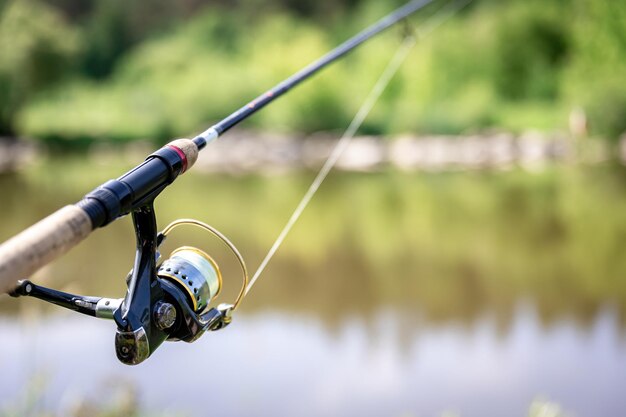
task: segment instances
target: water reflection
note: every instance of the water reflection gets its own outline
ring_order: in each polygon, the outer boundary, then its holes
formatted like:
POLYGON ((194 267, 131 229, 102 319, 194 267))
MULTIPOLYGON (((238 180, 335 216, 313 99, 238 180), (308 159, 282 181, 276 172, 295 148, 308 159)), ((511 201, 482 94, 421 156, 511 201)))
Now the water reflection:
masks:
MULTIPOLYGON (((381 305, 401 306, 424 315, 432 322, 460 321, 469 325, 484 312, 495 312, 503 332, 514 315, 513 307, 519 298, 530 298, 537 306, 542 322, 551 323, 567 316, 588 325, 607 302, 616 306, 620 322, 624 323, 626 257, 621 256, 626 230, 626 200, 620 175, 601 169, 576 170, 565 168, 535 176, 522 172, 490 174, 419 175, 388 172, 364 176, 345 174, 332 176, 285 243, 244 307, 250 312, 270 304, 280 309, 316 314, 330 322, 346 314, 369 316, 381 305)), ((157 201, 157 212, 161 226, 178 217, 195 217, 212 223, 232 238, 242 250, 252 269, 258 264, 302 194, 312 174, 302 173, 285 177, 231 177, 188 174, 157 201)), ((84 161, 64 163, 64 171, 45 165, 27 174, 0 178, 3 202, 0 208, 0 241, 66 203, 78 199, 85 191, 122 170, 119 166, 97 165, 86 171, 84 161)), ((67 256, 42 271, 36 279, 73 291, 113 297, 124 293, 123 279, 132 264, 134 244, 130 219, 123 219, 96 233, 67 256)), ((221 245, 192 230, 174 237, 163 250, 165 254, 179 245, 194 244, 209 250, 219 261, 229 279, 223 297, 229 300, 238 288, 237 265, 221 245)), ((1 297, 0 309, 5 315, 16 311, 16 301, 1 297)))
POLYGON ((8 404, 17 399, 32 376, 42 372, 48 375, 48 385, 41 406, 64 414, 75 398, 101 398, 102 387, 117 379, 136 388, 142 408, 155 411, 175 410, 197 415, 261 415, 342 416, 418 415, 437 416, 446 411, 456 411, 465 416, 506 415, 523 417, 534 399, 540 396, 556 401, 567 411, 586 416, 619 415, 626 405, 621 391, 626 381, 626 339, 618 333, 615 312, 607 308, 601 312, 588 330, 582 331, 572 322, 566 320, 545 330, 531 308, 522 305, 516 309, 513 322, 506 337, 500 337, 493 317, 483 317, 468 328, 455 325, 430 325, 420 318, 418 327, 406 334, 406 314, 391 310, 379 310, 372 321, 355 316, 341 318, 335 330, 331 331, 315 316, 266 311, 241 316, 229 331, 208 335, 194 345, 166 344, 146 363, 133 368, 120 365, 113 354, 113 324, 71 315, 29 322, 27 326, 4 319, 0 323, 3 342, 0 346, 0 403, 8 404))
MULTIPOLYGON (((626 232, 626 196, 622 176, 605 167, 583 169, 563 167, 533 175, 523 172, 425 175, 389 172, 366 175, 335 174, 326 183, 253 290, 232 327, 192 344, 168 344, 149 362, 133 369, 117 364, 113 350, 113 324, 65 314, 30 299, 0 298, 0 405, 15 402, 32 376, 43 373, 50 377, 42 408, 63 411, 74 397, 103 395, 103 382, 120 377, 137 387, 142 405, 149 410, 187 410, 193 415, 205 415, 207 409, 226 415, 438 415, 449 409, 464 415, 525 415, 533 399, 542 394, 581 416, 618 415, 626 404, 617 390, 626 382, 625 338, 626 260, 622 255, 626 232)), ((278 177, 185 175, 156 202, 161 226, 178 217, 195 217, 212 223, 235 241, 254 270, 314 175, 305 172, 278 177)), ((1 177, 0 241, 122 171, 119 164, 94 164, 86 171, 84 161, 64 161, 62 171, 50 161, 25 174, 1 177)), ((117 297, 124 293, 124 279, 135 253, 130 219, 123 219, 96 233, 67 256, 38 273, 34 280, 77 293, 117 297)), ((223 300, 231 299, 239 286, 237 265, 221 245, 193 232, 173 237, 164 253, 186 243, 203 247, 219 261, 226 277, 223 300)))

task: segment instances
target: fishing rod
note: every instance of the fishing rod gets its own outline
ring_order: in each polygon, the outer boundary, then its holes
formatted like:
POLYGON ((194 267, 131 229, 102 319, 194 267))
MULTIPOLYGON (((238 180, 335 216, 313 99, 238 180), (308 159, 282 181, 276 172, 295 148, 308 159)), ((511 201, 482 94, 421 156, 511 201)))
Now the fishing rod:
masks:
POLYGON ((116 324, 115 349, 118 360, 131 366, 143 362, 165 341, 195 341, 206 332, 222 329, 232 321, 232 315, 249 289, 250 280, 244 259, 233 243, 215 228, 198 220, 178 219, 158 232, 153 202, 163 190, 194 165, 200 150, 228 130, 368 40, 428 5, 433 0, 413 0, 386 16, 194 138, 174 140, 147 157, 145 161, 117 179, 108 181, 87 194, 76 204, 66 206, 0 245, 0 293, 7 292, 14 297, 31 296, 90 316, 114 320, 116 324), (75 295, 40 286, 29 280, 17 280, 30 276, 40 268, 69 251, 93 232, 128 214, 132 216, 136 238, 136 254, 133 267, 127 277, 127 292, 123 298, 116 299, 75 295), (231 251, 241 267, 242 286, 234 302, 213 307, 209 305, 221 291, 223 278, 218 265, 207 253, 195 247, 183 246, 173 251, 169 258, 161 261, 160 247, 169 235, 180 226, 197 227, 217 238, 231 251))

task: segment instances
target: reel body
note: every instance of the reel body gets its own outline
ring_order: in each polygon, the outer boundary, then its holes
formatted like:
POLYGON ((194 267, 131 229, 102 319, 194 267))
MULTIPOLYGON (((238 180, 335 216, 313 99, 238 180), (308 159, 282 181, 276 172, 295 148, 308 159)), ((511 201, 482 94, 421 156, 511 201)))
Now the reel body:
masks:
POLYGON ((100 318, 113 319, 116 323, 115 348, 118 359, 124 364, 133 365, 143 362, 165 341, 178 341, 193 342, 206 332, 223 328, 231 322, 231 314, 243 298, 248 280, 247 268, 241 254, 227 238, 214 228, 196 220, 181 219, 170 224, 161 233, 157 232, 155 215, 152 202, 132 212, 137 244, 137 250, 134 266, 127 278, 127 292, 124 298, 116 299, 82 296, 66 293, 37 285, 28 280, 21 280, 11 296, 32 296, 78 312, 100 318), (229 247, 240 263, 243 276, 243 283, 239 295, 233 304, 223 304, 210 308, 211 303, 221 292, 223 280, 218 264, 202 250, 191 246, 183 246, 173 251, 169 258, 158 264, 160 247, 172 230, 183 225, 192 225, 203 229, 220 239, 229 247))

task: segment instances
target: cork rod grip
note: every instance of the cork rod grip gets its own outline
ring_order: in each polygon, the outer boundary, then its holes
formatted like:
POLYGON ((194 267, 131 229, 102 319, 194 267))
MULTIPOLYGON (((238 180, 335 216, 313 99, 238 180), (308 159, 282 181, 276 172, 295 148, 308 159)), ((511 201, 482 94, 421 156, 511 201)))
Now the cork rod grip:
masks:
POLYGON ((27 278, 33 273, 48 263, 62 255, 78 244, 90 234, 93 228, 89 217, 86 212, 76 206, 70 205, 64 207, 0 245, 0 294, 12 290, 15 286, 17 280, 27 278))

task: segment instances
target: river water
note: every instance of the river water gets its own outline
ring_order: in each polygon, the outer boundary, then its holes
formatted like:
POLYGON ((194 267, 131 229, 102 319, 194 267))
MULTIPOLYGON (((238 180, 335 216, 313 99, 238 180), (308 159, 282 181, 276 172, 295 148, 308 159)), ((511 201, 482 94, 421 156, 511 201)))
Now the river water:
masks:
MULTIPOLYGON (((333 174, 256 286, 228 329, 206 335, 194 344, 166 343, 146 362, 133 368, 118 364, 113 349, 114 324, 43 305, 35 300, 0 297, 0 415, 70 415, 79 403, 105 410, 117 407, 130 392, 134 406, 148 415, 323 416, 527 416, 532 404, 550 402, 571 416, 622 415, 626 409, 626 356, 624 263, 621 253, 626 234, 626 203, 619 173, 561 168, 542 173, 513 172, 482 174, 427 175, 390 172, 364 175, 333 174)), ((187 175, 157 200, 160 226, 178 217, 196 217, 214 224, 236 242, 254 271, 314 174, 302 171, 285 177, 187 175)), ((69 161, 60 170, 57 163, 46 163, 29 172, 0 177, 2 197, 0 241, 118 172, 119 166, 69 161)), ((127 218, 97 232, 78 248, 34 277, 34 281, 89 295, 121 297, 133 254, 132 226, 127 218)), ((163 253, 183 244, 195 244, 213 253, 225 272, 223 303, 235 294, 239 280, 235 263, 219 245, 197 234, 180 233, 163 253)))

